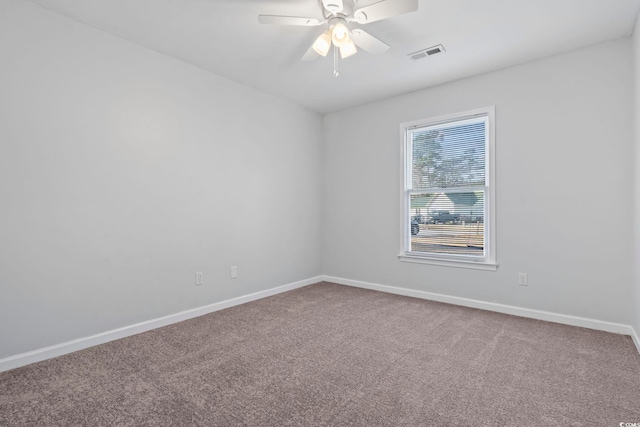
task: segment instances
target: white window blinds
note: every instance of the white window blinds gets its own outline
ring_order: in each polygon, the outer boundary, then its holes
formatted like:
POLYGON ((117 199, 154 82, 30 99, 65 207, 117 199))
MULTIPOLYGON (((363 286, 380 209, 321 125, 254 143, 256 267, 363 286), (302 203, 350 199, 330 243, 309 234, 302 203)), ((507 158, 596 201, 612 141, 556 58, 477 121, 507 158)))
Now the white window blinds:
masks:
POLYGON ((485 221, 488 215, 487 200, 489 189, 487 180, 490 118, 487 112, 450 118, 445 121, 419 123, 405 127, 405 197, 404 218, 405 254, 457 260, 487 261, 485 221))

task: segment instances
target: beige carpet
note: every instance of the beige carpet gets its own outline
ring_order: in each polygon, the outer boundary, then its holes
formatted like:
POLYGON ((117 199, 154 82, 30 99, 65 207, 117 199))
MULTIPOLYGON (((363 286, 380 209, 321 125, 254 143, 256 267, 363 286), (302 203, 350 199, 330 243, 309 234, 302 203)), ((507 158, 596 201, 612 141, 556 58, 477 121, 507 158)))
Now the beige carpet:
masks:
POLYGON ((321 283, 0 374, 0 426, 490 426, 590 426, 612 427, 640 421, 640 357, 629 337, 326 283, 321 283))

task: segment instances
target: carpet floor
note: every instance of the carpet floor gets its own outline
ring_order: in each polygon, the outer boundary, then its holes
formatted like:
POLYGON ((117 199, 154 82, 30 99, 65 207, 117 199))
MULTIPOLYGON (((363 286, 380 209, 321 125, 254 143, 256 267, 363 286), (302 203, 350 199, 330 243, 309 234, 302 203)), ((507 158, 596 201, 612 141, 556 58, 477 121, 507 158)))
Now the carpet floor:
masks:
POLYGON ((612 426, 640 422, 640 357, 630 337, 327 283, 320 283, 210 314, 0 374, 0 426, 476 426, 612 426))

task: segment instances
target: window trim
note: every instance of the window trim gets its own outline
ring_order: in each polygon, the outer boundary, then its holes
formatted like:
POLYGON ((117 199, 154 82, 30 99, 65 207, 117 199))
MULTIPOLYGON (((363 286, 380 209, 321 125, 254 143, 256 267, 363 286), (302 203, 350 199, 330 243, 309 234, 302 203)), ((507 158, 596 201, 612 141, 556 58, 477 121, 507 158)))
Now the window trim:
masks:
POLYGON ((495 105, 472 110, 430 118, 400 124, 400 228, 401 226, 399 260, 405 262, 496 271, 498 266, 496 259, 496 214, 495 143, 495 105), (443 255, 419 253, 409 251, 410 236, 410 205, 407 187, 408 171, 407 138, 408 132, 414 128, 419 127, 443 125, 447 123, 461 121, 480 116, 486 116, 488 123, 488 139, 485 152, 485 215, 484 219, 485 235, 485 257, 479 258, 449 254, 443 255))

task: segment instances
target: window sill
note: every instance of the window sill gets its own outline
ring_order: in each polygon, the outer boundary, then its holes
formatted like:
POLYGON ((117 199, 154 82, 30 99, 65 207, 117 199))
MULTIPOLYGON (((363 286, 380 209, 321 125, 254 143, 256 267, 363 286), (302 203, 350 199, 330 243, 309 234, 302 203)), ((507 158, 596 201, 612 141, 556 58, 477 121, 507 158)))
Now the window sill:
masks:
POLYGON ((461 268, 473 269, 489 271, 497 271, 498 264, 490 262, 481 262, 462 260, 455 260, 434 258, 404 254, 400 254, 398 257, 400 261, 414 263, 426 264, 443 266, 461 268))

